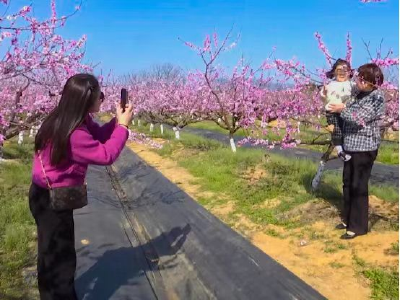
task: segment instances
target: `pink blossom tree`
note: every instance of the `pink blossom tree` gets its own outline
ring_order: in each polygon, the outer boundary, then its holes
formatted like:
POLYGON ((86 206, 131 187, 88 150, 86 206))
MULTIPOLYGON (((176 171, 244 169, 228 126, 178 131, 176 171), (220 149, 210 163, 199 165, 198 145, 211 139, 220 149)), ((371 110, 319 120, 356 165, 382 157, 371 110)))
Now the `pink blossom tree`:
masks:
MULTIPOLYGON (((38 123, 56 105, 61 89, 67 78, 79 71, 91 71, 92 67, 82 64, 86 39, 85 35, 80 40, 66 40, 57 33, 58 28, 65 26, 66 21, 79 10, 79 5, 70 15, 58 17, 56 11, 55 1, 51 0, 51 18, 41 21, 31 15, 32 6, 25 6, 16 12, 0 19, 0 45, 5 53, 0 63, 0 79, 1 83, 0 92, 0 144, 7 139, 19 134, 21 130, 28 129, 38 123)), ((1 5, 5 5, 8 1, 2 1, 1 5)))

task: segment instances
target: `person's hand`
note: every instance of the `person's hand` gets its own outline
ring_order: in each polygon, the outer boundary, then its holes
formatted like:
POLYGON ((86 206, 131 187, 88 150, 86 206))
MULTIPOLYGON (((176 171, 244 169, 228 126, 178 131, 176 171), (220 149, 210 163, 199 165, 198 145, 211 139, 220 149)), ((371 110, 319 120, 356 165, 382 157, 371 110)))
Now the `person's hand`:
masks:
POLYGON ((328 111, 332 112, 333 113, 338 113, 343 112, 341 111, 345 108, 345 104, 341 103, 337 103, 339 104, 329 104, 328 107, 328 111))
POLYGON ((124 126, 128 127, 133 117, 133 106, 132 104, 128 104, 125 109, 125 112, 123 112, 123 110, 121 107, 120 102, 116 103, 116 114, 118 122, 118 124, 124 125, 124 126))
POLYGON ((326 85, 324 85, 320 91, 320 95, 322 98, 326 98, 327 96, 327 92, 326 85))

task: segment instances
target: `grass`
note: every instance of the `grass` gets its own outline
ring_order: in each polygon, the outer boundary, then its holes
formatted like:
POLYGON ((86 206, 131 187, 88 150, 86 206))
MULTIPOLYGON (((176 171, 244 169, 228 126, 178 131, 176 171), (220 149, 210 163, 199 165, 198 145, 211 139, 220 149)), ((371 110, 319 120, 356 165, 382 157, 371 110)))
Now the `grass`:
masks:
POLYGON ((389 164, 398 165, 399 163, 399 144, 394 142, 383 142, 381 146, 378 151, 378 154, 377 161, 382 163, 389 164))
MULTIPOLYGON (((241 148, 234 154, 230 148, 216 141, 204 138, 193 134, 182 132, 181 140, 177 141, 169 130, 165 130, 163 137, 157 129, 149 135, 157 138, 162 137, 170 141, 161 150, 157 150, 161 156, 172 156, 175 150, 185 148, 185 154, 176 158, 181 166, 185 168, 198 179, 198 183, 207 191, 227 195, 234 201, 237 212, 245 215, 254 222, 261 225, 272 224, 294 227, 299 224, 291 218, 285 217, 285 213, 294 209, 298 206, 316 198, 325 200, 338 206, 342 198, 341 190, 342 186, 341 174, 329 170, 324 176, 323 182, 315 195, 308 189, 316 170, 316 165, 304 160, 284 157, 274 154, 267 154, 263 149, 241 148), (264 169, 264 176, 250 183, 246 175, 256 168, 264 169), (273 208, 269 208, 265 206, 268 201, 278 197, 282 199, 279 205, 273 208)), ((391 186, 379 186, 371 185, 371 193, 382 199, 389 201, 398 201, 398 192, 396 188, 391 186)), ((147 132, 146 126, 142 126, 138 131, 147 132)), ((134 130, 138 130, 136 125, 134 130)))
POLYGON ((395 243, 393 243, 391 248, 392 252, 392 253, 397 254, 399 254, 399 243, 397 242, 395 243))
POLYGON ((344 250, 348 248, 348 246, 342 243, 335 241, 328 240, 324 242, 325 246, 323 251, 326 253, 335 253, 339 251, 340 250, 344 250))
MULTIPOLYGON (((383 142, 379 150, 377 161, 385 164, 398 165, 399 163, 399 147, 398 142, 383 142)), ((203 121, 197 123, 191 124, 187 127, 192 128, 216 131, 217 132, 227 134, 227 131, 211 121, 203 121)), ((301 129, 299 137, 304 142, 310 141, 321 133, 314 129, 309 127, 301 126, 301 129)), ((279 129, 276 134, 275 130, 269 129, 267 135, 260 135, 261 138, 267 139, 271 141, 277 141, 281 140, 284 133, 284 129, 279 129)), ((299 147, 319 152, 325 152, 327 145, 302 145, 299 147)), ((252 133, 247 130, 241 129, 234 135, 241 137, 247 136, 252 133)), ((325 135, 321 136, 319 140, 323 141, 329 138, 329 134, 327 132, 325 135)))
MULTIPOLYGON (((324 173, 324 177, 323 182, 321 185, 322 189, 320 188, 316 193, 319 197, 332 200, 331 202, 336 203, 342 199, 342 180, 341 173, 335 170, 329 170, 324 173)), ((398 202, 399 200, 398 188, 391 185, 379 184, 381 185, 373 184, 369 184, 369 190, 370 194, 374 195, 381 199, 392 202, 398 202)))
POLYGON ((399 243, 398 241, 393 243, 392 243, 390 248, 389 248, 385 250, 385 254, 390 255, 398 256, 399 254, 399 243))
POLYGON ((14 143, 6 143, 4 150, 4 157, 8 159, 17 160, 13 162, 0 163, 0 296, 18 299, 30 299, 30 287, 25 284, 21 272, 26 267, 34 265, 35 239, 34 235, 35 231, 34 221, 29 210, 27 196, 31 178, 32 145, 28 143, 19 146, 14 143))
POLYGON ((271 236, 281 238, 283 239, 284 238, 283 235, 276 230, 272 228, 267 228, 269 229, 265 230, 265 233, 271 236))
POLYGON ((371 269, 367 269, 361 272, 365 277, 369 279, 372 292, 371 299, 386 299, 395 300, 399 299, 399 274, 397 270, 389 270, 377 268, 373 268, 371 269))
MULTIPOLYGON (((189 128, 194 128, 199 129, 210 130, 226 134, 227 132, 227 131, 219 126, 214 122, 210 121, 201 121, 203 122, 199 122, 188 125, 189 128)), ((246 136, 246 135, 243 129, 241 129, 235 134, 238 136, 246 136)))
POLYGON ((399 299, 399 273, 397 268, 390 268, 372 267, 368 264, 362 259, 357 256, 358 255, 353 254, 353 260, 358 272, 359 273, 369 280, 372 292, 371 299, 388 300, 395 300, 399 299))
POLYGON ((269 160, 262 163, 264 169, 268 169, 268 176, 261 178, 256 182, 249 184, 248 180, 243 178, 245 171, 255 167, 263 161, 264 155, 263 150, 240 151, 234 155, 229 148, 220 147, 209 151, 198 160, 188 157, 182 158, 180 164, 187 169, 195 176, 200 178, 200 183, 205 189, 216 193, 227 194, 235 201, 240 213, 242 213, 249 217, 252 221, 261 224, 273 224, 290 225, 276 217, 278 214, 288 210, 297 205, 305 202, 310 199, 312 195, 297 193, 298 190, 304 189, 302 179, 309 170, 311 173, 314 167, 304 161, 296 161, 288 162, 276 156, 272 156, 269 160), (283 201, 276 207, 272 209, 265 208, 262 206, 264 202, 282 195, 287 194, 293 195, 293 198, 287 201, 283 201))

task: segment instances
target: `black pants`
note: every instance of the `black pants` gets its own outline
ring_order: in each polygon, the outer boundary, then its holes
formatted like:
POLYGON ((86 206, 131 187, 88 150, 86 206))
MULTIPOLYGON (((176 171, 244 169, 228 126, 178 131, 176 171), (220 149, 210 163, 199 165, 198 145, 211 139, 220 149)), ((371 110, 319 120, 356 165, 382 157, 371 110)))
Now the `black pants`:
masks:
POLYGON ((331 138, 333 145, 337 146, 338 145, 342 145, 342 140, 343 140, 342 136, 343 120, 338 113, 334 113, 326 112, 327 123, 330 125, 334 125, 334 129, 331 135, 331 138))
POLYGON ((49 208, 49 191, 38 186, 32 182, 29 193, 29 204, 31 212, 37 225, 38 241, 38 257, 37 261, 38 279, 38 284, 41 300, 74 300, 78 299, 74 287, 74 278, 76 267, 76 260, 73 212, 72 210, 58 212, 49 208))
POLYGON ((372 167, 377 155, 377 150, 374 151, 362 152, 348 152, 351 156, 350 160, 344 163, 343 178, 343 189, 344 205, 342 215, 342 219, 345 224, 347 224, 347 230, 360 235, 368 233, 368 209, 369 205, 368 192, 368 183, 371 173, 372 167))

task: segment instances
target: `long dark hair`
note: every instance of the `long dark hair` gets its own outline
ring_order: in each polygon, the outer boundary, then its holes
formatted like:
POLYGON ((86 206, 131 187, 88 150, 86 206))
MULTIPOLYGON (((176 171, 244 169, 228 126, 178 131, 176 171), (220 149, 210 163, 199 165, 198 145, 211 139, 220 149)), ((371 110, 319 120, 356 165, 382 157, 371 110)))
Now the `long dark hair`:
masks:
POLYGON ((330 71, 326 72, 326 77, 330 79, 333 79, 335 76, 335 71, 338 66, 343 65, 348 67, 350 73, 349 74, 350 79, 353 75, 353 71, 352 71, 350 63, 346 60, 340 58, 336 60, 336 61, 332 67, 332 68, 330 71))
POLYGON ((58 105, 46 118, 38 132, 35 139, 35 153, 45 148, 48 143, 51 143, 51 165, 57 165, 66 158, 68 149, 70 135, 85 119, 89 112, 89 109, 93 106, 100 96, 100 88, 98 80, 92 74, 76 74, 68 79, 63 89, 61 98, 58 105))

